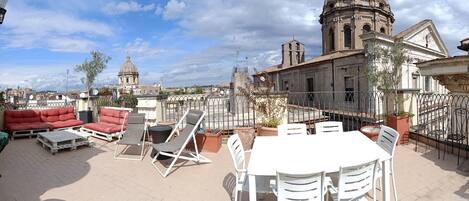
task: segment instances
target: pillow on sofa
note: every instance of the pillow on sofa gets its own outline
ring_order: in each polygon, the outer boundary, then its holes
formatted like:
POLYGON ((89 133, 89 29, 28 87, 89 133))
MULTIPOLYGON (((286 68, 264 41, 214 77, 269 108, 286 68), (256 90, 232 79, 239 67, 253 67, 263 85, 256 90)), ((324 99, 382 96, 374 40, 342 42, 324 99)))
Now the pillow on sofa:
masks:
POLYGON ((59 120, 62 121, 72 120, 76 119, 74 114, 72 113, 67 113, 69 114, 64 114, 59 116, 59 120))

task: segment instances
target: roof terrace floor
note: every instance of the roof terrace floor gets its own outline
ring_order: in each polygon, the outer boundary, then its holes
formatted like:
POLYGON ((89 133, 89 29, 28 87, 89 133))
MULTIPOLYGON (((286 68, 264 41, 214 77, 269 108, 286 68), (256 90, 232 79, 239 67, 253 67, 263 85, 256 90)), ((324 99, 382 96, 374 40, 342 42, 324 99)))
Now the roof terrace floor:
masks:
MULTIPOLYGON (((223 146, 218 154, 204 154, 214 161, 210 164, 196 165, 190 162, 180 167, 165 179, 160 176, 150 163, 149 151, 147 150, 145 159, 141 161, 114 160, 112 155, 115 144, 94 139, 96 145, 91 148, 84 148, 74 151, 65 151, 52 155, 37 144, 35 139, 18 139, 11 142, 0 156, 0 172, 3 176, 0 180, 0 201, 36 201, 40 200, 55 201, 65 200, 70 201, 145 201, 156 200, 207 201, 211 200, 216 201, 229 200, 233 188, 232 183, 234 179, 233 166, 227 147, 223 146)), ((469 178, 456 170, 456 157, 450 156, 444 160, 438 159, 436 150, 430 148, 427 152, 414 152, 414 144, 398 146, 395 162, 395 168, 399 200, 433 200, 438 201, 469 200, 469 178)), ((266 195, 264 200, 276 200, 274 195, 266 195)), ((249 200, 246 192, 243 200, 249 200)))

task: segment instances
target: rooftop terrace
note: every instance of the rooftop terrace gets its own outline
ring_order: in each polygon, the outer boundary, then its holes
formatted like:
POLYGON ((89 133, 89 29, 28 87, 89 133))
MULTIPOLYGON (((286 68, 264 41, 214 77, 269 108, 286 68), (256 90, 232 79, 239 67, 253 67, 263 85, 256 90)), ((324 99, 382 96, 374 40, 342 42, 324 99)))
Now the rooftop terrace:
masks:
MULTIPOLYGON (((210 164, 196 165, 190 162, 186 163, 181 163, 179 168, 166 178, 162 178, 151 165, 148 151, 143 161, 132 161, 114 160, 112 155, 115 144, 93 139, 96 144, 91 148, 82 148, 76 151, 66 151, 53 155, 37 144, 35 139, 19 139, 11 142, 0 156, 0 201, 32 201, 45 200, 50 201, 73 200, 102 201, 110 200, 117 201, 177 200, 214 201, 230 200, 234 178, 233 165, 227 147, 223 146, 218 154, 204 154, 214 162, 210 164)), ((418 153, 414 151, 415 145, 411 144, 398 147, 395 158, 395 168, 399 200, 416 200, 453 201, 469 199, 469 177, 456 170, 456 157, 449 155, 445 160, 437 158, 437 151, 430 148, 426 151, 424 147, 420 148, 418 153)), ((268 201, 277 199, 272 195, 267 195, 264 200, 268 201)), ((249 200, 246 193, 243 200, 249 200)))

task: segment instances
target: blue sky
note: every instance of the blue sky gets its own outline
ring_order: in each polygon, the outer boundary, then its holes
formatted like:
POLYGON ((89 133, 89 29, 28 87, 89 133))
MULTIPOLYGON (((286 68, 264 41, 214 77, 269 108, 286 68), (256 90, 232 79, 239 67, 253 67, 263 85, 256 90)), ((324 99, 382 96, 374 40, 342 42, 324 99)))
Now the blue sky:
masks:
MULTIPOLYGON (((7 14, 4 24, 0 26, 0 87, 20 86, 63 91, 65 87, 66 70, 71 69, 69 87, 76 90, 82 88, 80 80, 81 75, 73 71, 74 66, 81 63, 88 55, 90 50, 99 50, 112 57, 107 69, 97 80, 97 86, 117 83, 117 73, 124 60, 126 53, 130 55, 140 71, 142 83, 151 84, 162 80, 166 86, 178 86, 198 84, 211 84, 228 83, 231 76, 231 71, 236 59, 236 51, 240 52, 240 58, 248 58, 246 64, 251 67, 260 68, 280 62, 280 44, 288 40, 293 36, 306 44, 307 58, 320 54, 321 42, 320 27, 318 20, 322 8, 323 0, 141 0, 122 1, 100 0, 10 0, 7 5, 7 14)), ((464 9, 466 0, 427 0, 424 5, 422 1, 390 0, 391 6, 395 15, 394 34, 424 19, 432 19, 437 27, 452 55, 463 54, 456 49, 459 40, 469 36, 469 14, 464 9)))

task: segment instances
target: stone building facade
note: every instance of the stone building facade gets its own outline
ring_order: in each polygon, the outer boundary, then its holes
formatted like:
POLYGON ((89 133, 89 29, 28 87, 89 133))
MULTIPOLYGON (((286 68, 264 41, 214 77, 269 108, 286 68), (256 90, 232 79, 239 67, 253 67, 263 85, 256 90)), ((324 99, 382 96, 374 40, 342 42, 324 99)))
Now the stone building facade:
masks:
MULTIPOLYGON (((446 89, 430 76, 422 76, 414 63, 440 58, 448 58, 448 51, 435 26, 431 20, 424 20, 394 35, 392 34, 394 18, 388 0, 326 0, 323 12, 319 18, 322 25, 323 49, 322 55, 296 64, 289 65, 289 52, 283 51, 282 63, 264 69, 263 72, 268 73, 273 81, 275 91, 304 92, 318 93, 323 92, 333 92, 335 95, 320 101, 326 102, 332 105, 345 106, 349 109, 359 108, 368 109, 359 105, 364 103, 357 100, 359 94, 352 95, 348 92, 368 92, 376 90, 376 87, 371 85, 367 76, 368 60, 365 48, 369 48, 371 43, 378 43, 382 46, 388 47, 398 41, 402 41, 411 59, 405 63, 402 69, 402 81, 399 87, 404 90, 415 90, 419 89, 429 92, 445 93, 446 89), (329 32, 332 28, 333 32, 329 32)), ((310 98, 311 102, 317 101, 317 98, 310 98)), ((262 74, 256 74, 255 79, 262 74)), ((281 45, 284 51, 285 45, 281 45)))
POLYGON ((348 50, 363 49, 363 44, 360 38, 360 35, 372 31, 382 33, 387 35, 391 35, 394 21, 395 21, 391 8, 387 0, 326 0, 324 5, 322 14, 320 16, 320 21, 322 28, 323 54, 327 54, 336 51, 348 50))
POLYGON ((131 60, 130 56, 127 56, 125 61, 121 66, 120 70, 118 74, 119 85, 118 88, 121 94, 122 93, 127 94, 132 93, 135 95, 154 95, 158 94, 161 90, 161 86, 159 85, 141 85, 139 82, 139 73, 136 66, 131 60))
POLYGON ((124 91, 128 91, 132 89, 135 89, 139 84, 139 74, 136 66, 132 62, 130 56, 127 56, 125 61, 121 66, 120 71, 118 75, 119 80, 119 84, 124 91))

